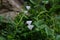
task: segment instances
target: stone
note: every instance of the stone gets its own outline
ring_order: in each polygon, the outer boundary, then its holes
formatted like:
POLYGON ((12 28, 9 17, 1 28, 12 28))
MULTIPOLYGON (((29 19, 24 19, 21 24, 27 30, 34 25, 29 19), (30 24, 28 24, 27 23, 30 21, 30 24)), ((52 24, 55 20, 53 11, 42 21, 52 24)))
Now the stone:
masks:
POLYGON ((8 17, 13 18, 20 12, 24 9, 22 8, 23 6, 24 1, 22 0, 0 0, 1 7, 0 8, 0 16, 4 16, 6 19, 8 17))

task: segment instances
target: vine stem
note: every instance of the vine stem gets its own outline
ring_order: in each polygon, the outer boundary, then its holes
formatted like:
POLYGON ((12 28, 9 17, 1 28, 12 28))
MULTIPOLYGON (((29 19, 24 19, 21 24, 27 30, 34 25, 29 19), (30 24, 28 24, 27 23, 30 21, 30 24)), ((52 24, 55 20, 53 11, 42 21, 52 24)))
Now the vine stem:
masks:
POLYGON ((15 27, 16 29, 15 28, 14 34, 16 34, 15 30, 16 32, 17 30, 17 28, 20 23, 22 20, 24 16, 22 15, 20 20, 19 21, 16 25, 15 27))
POLYGON ((22 21, 23 17, 23 15, 17 24, 16 26, 16 30, 18 26, 21 21, 22 21))

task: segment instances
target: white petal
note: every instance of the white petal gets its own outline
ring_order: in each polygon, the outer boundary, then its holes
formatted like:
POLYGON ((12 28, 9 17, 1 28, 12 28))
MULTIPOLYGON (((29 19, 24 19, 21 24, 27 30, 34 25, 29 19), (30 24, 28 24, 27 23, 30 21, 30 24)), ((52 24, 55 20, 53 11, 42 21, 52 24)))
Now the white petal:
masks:
POLYGON ((32 30, 34 26, 35 25, 29 25, 27 26, 29 30, 32 30))
POLYGON ((30 6, 26 6, 26 8, 28 11, 31 7, 30 6))
POLYGON ((26 24, 30 25, 32 22, 33 21, 27 21, 26 24))

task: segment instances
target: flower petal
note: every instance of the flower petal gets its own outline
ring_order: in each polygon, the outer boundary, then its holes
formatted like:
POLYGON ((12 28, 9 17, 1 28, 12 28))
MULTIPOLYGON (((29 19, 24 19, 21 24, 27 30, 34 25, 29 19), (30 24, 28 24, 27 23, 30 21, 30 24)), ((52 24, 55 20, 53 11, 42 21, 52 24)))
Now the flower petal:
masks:
POLYGON ((27 21, 26 24, 31 25, 32 21, 27 21))
POLYGON ((29 30, 32 30, 34 26, 35 25, 29 25, 27 26, 29 30))
POLYGON ((28 11, 31 7, 30 6, 26 6, 26 8, 28 11))

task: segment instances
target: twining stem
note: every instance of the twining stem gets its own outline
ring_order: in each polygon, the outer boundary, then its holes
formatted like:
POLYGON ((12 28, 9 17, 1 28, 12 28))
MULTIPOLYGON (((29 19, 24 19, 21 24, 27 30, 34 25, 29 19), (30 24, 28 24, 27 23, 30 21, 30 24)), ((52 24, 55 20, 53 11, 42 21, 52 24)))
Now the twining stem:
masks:
POLYGON ((21 22, 24 16, 22 15, 19 21, 16 25, 15 28, 16 26, 15 32, 14 30, 14 34, 16 34, 17 28, 18 26, 21 22))
POLYGON ((19 21, 16 26, 16 31, 18 26, 19 25, 23 18, 23 16, 21 16, 21 19, 19 21))

